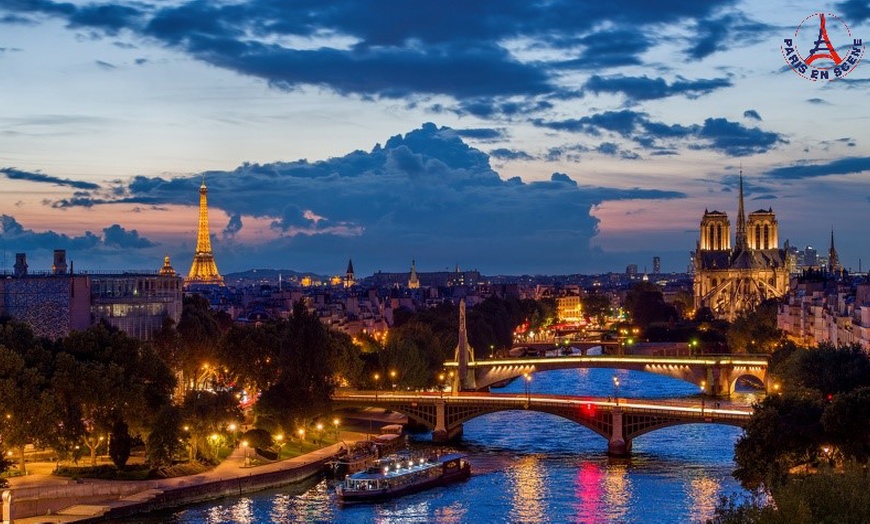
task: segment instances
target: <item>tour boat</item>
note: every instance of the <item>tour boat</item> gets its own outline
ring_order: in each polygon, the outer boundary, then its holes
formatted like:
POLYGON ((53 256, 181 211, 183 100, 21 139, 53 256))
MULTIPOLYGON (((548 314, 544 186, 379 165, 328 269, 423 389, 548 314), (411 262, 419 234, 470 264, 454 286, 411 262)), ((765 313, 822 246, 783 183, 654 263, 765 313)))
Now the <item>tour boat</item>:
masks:
POLYGON ((381 459, 367 470, 349 475, 336 489, 339 503, 346 504, 361 502, 376 502, 420 491, 431 487, 440 486, 469 478, 471 469, 465 455, 457 453, 434 456, 417 455, 410 453, 401 453, 381 459))

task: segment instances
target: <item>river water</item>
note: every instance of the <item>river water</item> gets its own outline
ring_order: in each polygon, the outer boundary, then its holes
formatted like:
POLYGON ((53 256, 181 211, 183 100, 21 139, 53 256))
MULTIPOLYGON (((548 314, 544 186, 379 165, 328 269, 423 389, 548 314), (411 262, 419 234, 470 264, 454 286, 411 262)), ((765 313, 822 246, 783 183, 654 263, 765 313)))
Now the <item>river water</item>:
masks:
MULTIPOLYGON (((606 440, 586 428, 552 415, 523 411, 492 413, 465 423, 463 440, 454 447, 467 453, 473 469, 472 478, 466 482, 430 490, 379 504, 338 507, 331 481, 316 479, 304 485, 190 506, 135 521, 192 524, 292 522, 383 523, 602 523, 698 523, 710 518, 720 496, 743 492, 731 475, 733 468, 733 446, 741 431, 738 427, 710 424, 681 425, 647 433, 634 441, 630 460, 609 460, 606 455, 606 440)), ((531 392, 606 396, 615 394, 612 378, 615 373, 620 380, 619 397, 682 399, 700 404, 697 387, 677 380, 640 372, 585 369, 554 371, 535 374, 529 385, 531 392)), ((498 392, 525 392, 526 383, 517 380, 498 392)), ((753 393, 737 394, 732 403, 745 404, 755 400, 753 393)), ((427 446, 428 435, 420 435, 416 445, 427 446)))

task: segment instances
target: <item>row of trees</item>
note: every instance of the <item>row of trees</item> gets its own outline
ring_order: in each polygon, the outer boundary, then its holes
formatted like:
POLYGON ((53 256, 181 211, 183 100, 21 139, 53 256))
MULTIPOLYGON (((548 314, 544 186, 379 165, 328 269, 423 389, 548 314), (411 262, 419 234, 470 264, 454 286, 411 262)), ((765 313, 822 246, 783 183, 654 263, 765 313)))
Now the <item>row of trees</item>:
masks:
POLYGON ((736 469, 734 475, 746 489, 770 494, 776 504, 766 504, 760 499, 741 503, 731 498, 718 508, 716 522, 844 522, 870 522, 870 494, 866 489, 866 470, 870 454, 870 357, 860 346, 838 347, 823 344, 813 348, 799 348, 788 346, 776 353, 772 372, 781 383, 781 393, 768 396, 755 406, 755 413, 735 446, 736 469))

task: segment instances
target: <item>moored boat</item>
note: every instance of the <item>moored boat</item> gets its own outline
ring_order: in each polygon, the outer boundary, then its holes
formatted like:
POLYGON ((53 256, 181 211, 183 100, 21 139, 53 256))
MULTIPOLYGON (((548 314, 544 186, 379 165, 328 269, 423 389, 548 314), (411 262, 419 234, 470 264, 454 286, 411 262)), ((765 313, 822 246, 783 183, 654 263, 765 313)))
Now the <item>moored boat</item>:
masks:
POLYGON ((376 502, 420 491, 431 487, 440 486, 469 478, 471 469, 464 454, 454 453, 437 456, 430 456, 408 453, 401 453, 381 459, 367 470, 349 475, 336 489, 339 502, 343 504, 362 502, 376 502))

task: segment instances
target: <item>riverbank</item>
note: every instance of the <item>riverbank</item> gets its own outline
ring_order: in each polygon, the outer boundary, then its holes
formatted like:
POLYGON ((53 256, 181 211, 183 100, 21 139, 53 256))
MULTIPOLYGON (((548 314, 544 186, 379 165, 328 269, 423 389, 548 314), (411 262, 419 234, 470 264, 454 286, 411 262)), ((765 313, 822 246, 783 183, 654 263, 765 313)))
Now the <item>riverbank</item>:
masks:
POLYGON ((334 458, 341 450, 366 437, 369 427, 376 431, 383 425, 400 421, 396 414, 364 410, 349 417, 347 430, 342 430, 338 442, 307 454, 276 462, 250 466, 246 465, 244 450, 239 448, 212 470, 194 475, 157 480, 137 481, 72 480, 51 475, 54 463, 34 463, 28 465, 33 474, 10 479, 10 488, 5 492, 12 496, 11 511, 4 503, 2 512, 3 524, 10 522, 17 524, 51 524, 100 522, 113 518, 121 518, 231 496, 241 495, 301 482, 320 473, 325 463, 334 458))

